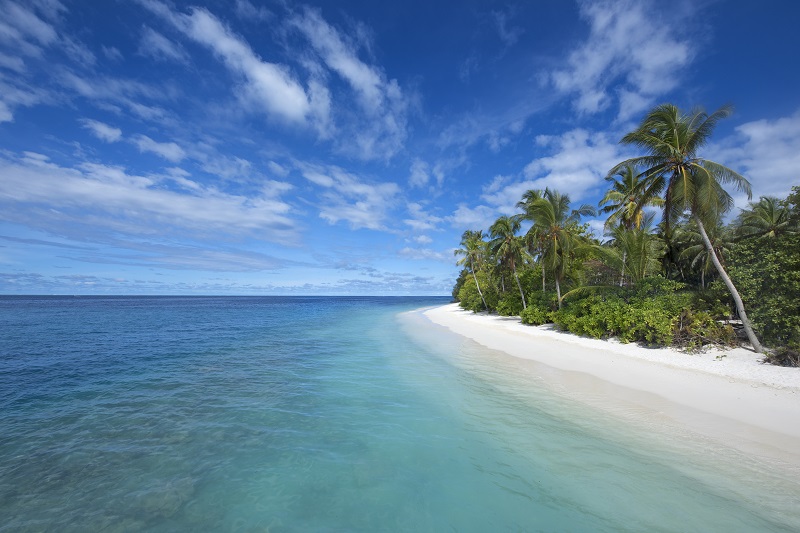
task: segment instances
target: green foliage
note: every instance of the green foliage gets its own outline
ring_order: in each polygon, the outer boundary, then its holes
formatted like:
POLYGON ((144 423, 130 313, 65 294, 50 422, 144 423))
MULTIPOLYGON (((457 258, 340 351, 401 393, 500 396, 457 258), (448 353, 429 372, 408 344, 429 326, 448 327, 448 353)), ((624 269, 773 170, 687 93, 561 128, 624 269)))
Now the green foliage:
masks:
POLYGON ((676 345, 692 349, 711 343, 728 344, 734 339, 731 328, 718 324, 708 312, 692 309, 693 294, 684 290, 683 284, 660 277, 652 277, 644 280, 631 289, 609 291, 603 294, 591 294, 570 302, 562 310, 552 313, 553 321, 561 328, 578 334, 597 338, 616 337, 623 342, 640 342, 650 345, 676 345))
POLYGON ((470 275, 467 269, 462 269, 460 272, 455 284, 452 290, 452 296, 454 301, 459 301, 459 293, 464 284, 466 280, 470 275))
POLYGON ((539 325, 552 322, 552 313, 557 307, 557 298, 555 293, 551 292, 544 293, 540 290, 531 294, 528 299, 528 305, 527 309, 523 310, 520 315, 522 323, 530 325, 539 325))
MULTIPOLYGON (((459 304, 463 309, 475 312, 485 311, 484 305, 472 275, 466 277, 458 294, 458 299, 459 304)), ((498 302, 498 295, 486 274, 482 272, 477 272, 476 276, 480 284, 485 299, 490 311, 495 310, 498 302)))
POLYGON ((759 239, 752 239, 741 242, 734 246, 730 259, 730 267, 731 275, 748 307, 748 316, 767 345, 798 351, 800 347, 800 235, 782 235, 771 239, 767 242, 759 239))
POLYGON ((539 325, 552 322, 552 311, 547 310, 537 305, 529 304, 527 308, 520 313, 522 324, 533 325, 539 325))
POLYGON ((497 313, 503 316, 519 316, 523 309, 521 295, 517 292, 510 291, 503 294, 496 306, 497 313))
POLYGON ((735 344, 736 338, 733 328, 729 325, 720 323, 708 312, 694 310, 688 307, 683 309, 674 323, 673 334, 673 344, 690 351, 698 349, 707 344, 714 344, 726 346, 731 346, 735 344))

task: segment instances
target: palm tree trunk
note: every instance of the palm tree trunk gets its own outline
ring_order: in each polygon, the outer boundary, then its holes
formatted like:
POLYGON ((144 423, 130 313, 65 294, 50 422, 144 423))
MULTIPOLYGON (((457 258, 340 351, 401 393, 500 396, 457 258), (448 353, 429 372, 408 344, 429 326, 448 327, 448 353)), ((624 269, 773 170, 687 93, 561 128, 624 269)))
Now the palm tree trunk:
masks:
POLYGON ((546 278, 544 262, 543 260, 540 260, 540 265, 542 269, 542 292, 545 293, 546 291, 546 278))
POLYGON ((523 290, 522 289, 521 284, 514 265, 512 265, 513 270, 516 281, 522 300, 523 305, 523 309, 526 309, 526 302, 523 290))
POLYGON ((748 338, 756 353, 762 353, 763 349, 758 339, 753 330, 744 308, 743 302, 737 290, 721 264, 714 250, 703 224, 698 216, 695 213, 693 216, 713 263, 732 296, 736 305, 737 312, 741 320, 748 338))
POLYGON ((472 273, 476 286, 485 308, 487 312, 489 311, 485 299, 481 290, 479 284, 478 280, 476 276, 473 264, 472 259, 470 259, 470 269, 472 273))
POLYGON ((562 301, 560 287, 558 276, 555 276, 555 283, 557 295, 558 303, 558 307, 560 311, 562 308, 562 301))
POLYGON ((627 256, 627 250, 624 250, 623 253, 621 275, 619 286, 622 287, 624 282, 625 271, 625 267, 627 256))

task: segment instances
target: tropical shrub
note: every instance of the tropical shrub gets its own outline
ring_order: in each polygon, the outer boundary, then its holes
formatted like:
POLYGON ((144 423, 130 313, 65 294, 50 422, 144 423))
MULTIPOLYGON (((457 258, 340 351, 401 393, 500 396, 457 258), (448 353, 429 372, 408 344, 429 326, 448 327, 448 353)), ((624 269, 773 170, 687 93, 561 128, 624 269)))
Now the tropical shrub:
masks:
POLYGON ((503 316, 519 316, 523 310, 523 306, 521 296, 518 292, 508 292, 503 294, 496 306, 497 313, 503 316))
MULTIPOLYGON (((459 291, 457 299, 460 306, 464 309, 476 312, 485 311, 484 303, 478 290, 472 275, 468 275, 464 281, 459 291)), ((490 312, 495 310, 498 303, 498 295, 492 284, 490 283, 489 278, 484 272, 477 272, 476 275, 488 307, 490 312)))
MULTIPOLYGON (((736 244, 731 252, 730 265, 731 275, 741 292, 742 297, 749 307, 748 314, 755 328, 768 346, 780 348, 787 353, 800 352, 800 235, 786 235, 769 240, 752 239, 736 244)), ((791 355, 784 361, 791 363, 791 355)))
POLYGON ((529 325, 540 325, 552 322, 552 311, 543 308, 537 305, 529 304, 527 308, 520 314, 522 323, 529 325))

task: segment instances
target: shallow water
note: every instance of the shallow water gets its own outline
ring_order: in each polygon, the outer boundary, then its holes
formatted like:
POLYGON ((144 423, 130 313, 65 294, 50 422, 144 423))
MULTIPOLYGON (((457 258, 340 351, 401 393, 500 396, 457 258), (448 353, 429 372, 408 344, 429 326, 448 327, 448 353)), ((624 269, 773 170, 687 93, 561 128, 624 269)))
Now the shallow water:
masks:
POLYGON ((434 298, 43 298, 0 297, 0 517, 0 531, 444 531, 540 530, 545 531, 789 531, 799 529, 797 481, 770 464, 715 448, 680 430, 665 439, 654 427, 625 425, 625 421, 571 399, 568 390, 554 388, 541 368, 488 351, 432 325, 410 310, 447 301, 434 298))

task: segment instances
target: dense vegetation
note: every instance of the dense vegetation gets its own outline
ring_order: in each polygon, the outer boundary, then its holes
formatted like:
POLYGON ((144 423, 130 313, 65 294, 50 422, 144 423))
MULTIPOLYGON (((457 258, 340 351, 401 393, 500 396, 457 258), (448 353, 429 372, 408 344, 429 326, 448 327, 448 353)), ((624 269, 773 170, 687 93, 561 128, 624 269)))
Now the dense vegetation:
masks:
POLYGON ((464 309, 520 316, 525 324, 553 323, 567 331, 598 338, 613 336, 623 341, 697 349, 707 344, 731 345, 739 341, 733 325, 758 353, 765 342, 770 362, 800 367, 800 187, 795 186, 787 198, 761 197, 729 222, 733 202, 726 185, 750 195, 750 184, 744 177, 721 164, 701 157, 698 153, 710 137, 717 122, 731 113, 726 106, 710 115, 698 109, 686 114, 670 104, 654 107, 637 128, 620 141, 638 148, 644 155, 621 162, 605 176, 610 188, 599 204, 599 212, 607 216, 604 243, 595 238, 582 220, 598 213, 593 206, 572 207, 568 196, 551 189, 527 191, 517 205, 519 213, 501 217, 487 230, 465 230, 457 254, 463 267, 452 294, 464 309))

